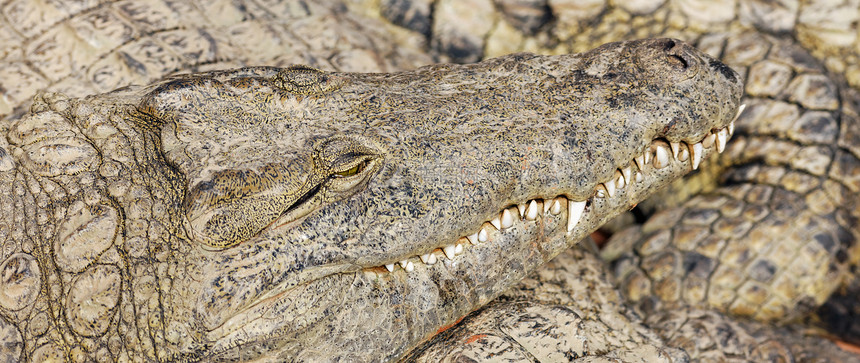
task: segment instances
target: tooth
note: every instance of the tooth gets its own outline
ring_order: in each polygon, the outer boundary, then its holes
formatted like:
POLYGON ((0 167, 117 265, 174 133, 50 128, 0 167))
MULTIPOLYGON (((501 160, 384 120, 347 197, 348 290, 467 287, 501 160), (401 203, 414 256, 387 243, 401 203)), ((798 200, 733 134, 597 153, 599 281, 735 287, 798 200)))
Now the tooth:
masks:
POLYGON ((481 242, 486 242, 488 239, 488 233, 485 228, 482 227, 477 236, 478 241, 481 242))
POLYGON ((698 167, 702 159, 703 147, 701 143, 695 143, 690 148, 690 153, 692 165, 692 170, 696 170, 698 167))
POLYGON ((504 209, 501 215, 501 228, 510 228, 513 224, 513 217, 510 212, 509 209, 504 209))
POLYGON ((562 208, 561 199, 563 197, 559 197, 555 198, 552 204, 550 212, 554 215, 556 215, 560 213, 562 208))
POLYGON ((501 228, 501 224, 499 216, 497 216, 491 220, 490 223, 498 230, 502 229, 501 228))
POLYGON ((645 162, 645 158, 644 154, 643 154, 633 158, 635 163, 639 169, 640 170, 644 171, 645 162))
POLYGON ((621 172, 622 171, 616 170, 615 174, 614 181, 616 185, 616 188, 621 189, 619 188, 624 188, 626 184, 626 181, 624 177, 621 172))
POLYGON ((718 153, 722 153, 725 149, 726 144, 728 136, 728 132, 726 128, 722 128, 717 132, 716 137, 716 141, 717 149, 718 153))
POLYGON ((736 114, 736 115, 732 121, 732 123, 737 120, 744 110, 746 106, 745 104, 741 104, 743 105, 739 106, 738 110, 736 114))
POLYGON ((453 260, 456 254, 456 246, 454 245, 448 245, 443 248, 443 252, 445 256, 452 260, 453 260))
POLYGON ((527 209, 526 212, 525 218, 528 220, 535 220, 538 214, 538 210, 539 208, 537 202, 533 199, 529 204, 527 209))
POLYGON ((704 148, 709 148, 714 145, 715 140, 715 136, 713 133, 709 133, 701 142, 704 148))
POLYGON ((462 254, 463 252, 463 248, 461 244, 456 244, 455 247, 455 254, 458 255, 462 254))
POLYGON ((734 132, 735 128, 735 121, 737 120, 744 110, 746 106, 745 104, 742 104, 739 108, 735 116, 728 126, 728 132, 729 136, 732 136, 734 132))
POLYGON ((603 185, 607 193, 606 194, 610 197, 614 196, 615 192, 615 183, 611 182, 607 183, 603 183, 600 185, 603 185))
POLYGON ((654 147, 654 151, 655 155, 654 162, 653 164, 656 169, 661 169, 669 165, 670 159, 669 150, 664 143, 655 143, 654 147))
POLYGON ((431 265, 435 264, 437 261, 436 255, 432 252, 419 256, 422 261, 426 264, 431 265))
POLYGON ((636 182, 642 182, 644 179, 644 177, 643 173, 637 171, 636 173, 635 171, 635 175, 634 177, 636 182))
POLYGON ((631 184, 632 180, 632 169, 629 165, 620 170, 621 171, 626 184, 631 184))
POLYGON ((671 149, 673 158, 677 160, 678 159, 678 155, 680 148, 680 142, 670 142, 669 144, 671 149))
POLYGON ((644 159, 644 165, 647 165, 651 163, 652 155, 647 149, 646 151, 643 156, 644 156, 643 161, 644 159))
POLYGON ((603 184, 598 184, 595 189, 595 196, 598 198, 604 198, 608 195, 607 190, 603 184))
POLYGON ((399 263, 403 269, 407 271, 408 272, 412 272, 414 269, 414 265, 411 261, 405 260, 403 260, 399 262, 399 263))
POLYGON ((467 237, 467 238, 471 244, 476 245, 479 243, 478 238, 478 233, 474 233, 468 236, 467 237))
POLYGON ((393 272, 394 268, 394 264, 385 264, 385 268, 390 272, 393 272))
POLYGON ((526 207, 526 205, 524 204, 518 204, 517 207, 519 212, 520 218, 520 219, 524 218, 526 207))
POLYGON ((689 159, 689 145, 683 142, 681 150, 679 152, 678 160, 681 161, 685 161, 689 159))
POLYGON ((543 213, 546 214, 548 213, 550 209, 552 204, 550 201, 546 200, 544 200, 543 203, 543 213))
POLYGON ((586 205, 586 201, 581 201, 577 202, 573 201, 569 201, 569 205, 567 229, 569 233, 576 225, 579 221, 582 216, 584 209, 586 205))
MULTIPOLYGON (((459 246, 460 245, 465 245, 468 243, 470 243, 468 239, 465 237, 461 237, 457 240, 456 244, 459 246)), ((462 247, 459 248, 462 249, 462 247)))

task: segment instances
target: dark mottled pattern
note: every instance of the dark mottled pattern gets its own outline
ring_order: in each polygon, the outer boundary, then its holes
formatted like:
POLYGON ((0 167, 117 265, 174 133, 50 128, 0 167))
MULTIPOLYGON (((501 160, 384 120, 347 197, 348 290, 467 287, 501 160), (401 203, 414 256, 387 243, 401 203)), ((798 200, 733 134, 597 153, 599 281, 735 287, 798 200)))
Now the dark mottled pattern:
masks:
MULTIPOLYGON (((724 296, 738 302, 798 294, 779 308, 789 311, 780 321, 812 309, 834 286, 833 279, 813 290, 819 280, 782 278, 793 267, 847 282, 856 272, 856 216, 846 213, 856 201, 858 140, 856 91, 846 85, 860 86, 857 2, 732 0, 728 3, 664 0, 619 2, 470 0, 361 1, 229 1, 160 2, 109 1, 92 8, 77 2, 9 0, 0 4, 0 43, 7 45, 0 50, 0 113, 20 117, 36 90, 47 88, 78 97, 132 83, 145 84, 171 73, 259 65, 309 64, 326 70, 391 71, 442 60, 470 61, 521 50, 555 54, 586 50, 608 41, 667 35, 690 41, 737 70, 746 81, 746 101, 757 106, 756 117, 744 115, 746 128, 737 132, 744 145, 672 191, 653 204, 674 205, 703 189, 713 190, 721 170, 752 189, 722 197, 741 200, 742 211, 698 201, 680 209, 686 227, 660 233, 656 242, 669 249, 646 262, 668 300, 647 299, 635 307, 654 312, 644 324, 633 318, 602 331, 612 333, 643 325, 692 357, 729 360, 759 358, 852 360, 800 330, 779 330, 766 325, 739 325, 720 313, 685 307, 668 312, 691 329, 659 323, 666 312, 656 308, 702 298, 699 293, 719 279, 700 282, 724 261, 712 258, 715 248, 732 263, 743 262, 744 287, 724 296), (802 243, 789 268, 770 242, 752 243, 759 250, 725 252, 718 238, 702 246, 702 234, 720 233, 786 237, 792 247, 802 243), (783 345, 768 342, 764 355, 724 354, 755 351, 762 341, 732 337, 778 337, 783 345), (712 329, 717 343, 687 344, 701 329, 712 329), (809 223, 814 232, 782 233, 786 225, 809 223), (686 272, 681 288, 671 271, 686 272), (790 281, 774 293, 775 281, 790 281), (802 256, 811 254, 816 260, 804 263, 802 256), (683 250, 696 243, 705 249, 683 250)), ((149 135, 161 123, 141 116, 132 128, 111 119, 129 108, 124 103, 75 108, 64 98, 49 94, 38 98, 33 111, 93 116, 86 125, 73 127, 59 118, 39 118, 10 134, 7 121, 0 125, 9 139, 0 138, 0 201, 4 214, 0 236, 4 240, 1 270, 15 293, 1 297, 0 335, 5 344, 0 356, 15 360, 23 352, 41 361, 56 353, 67 359, 165 359, 172 356, 164 344, 183 350, 209 349, 211 337, 177 324, 169 316, 212 323, 213 317, 201 316, 161 298, 160 291, 182 290, 180 280, 213 272, 169 267, 194 251, 170 234, 185 227, 165 222, 170 214, 162 200, 184 198, 151 185, 180 189, 187 182, 173 171, 127 169, 129 164, 152 165, 162 162, 164 155, 144 151, 161 141, 149 135), (70 307, 61 317, 40 298, 30 307, 19 309, 40 296, 39 280, 56 287, 44 293, 70 307), (53 253, 58 272, 43 276, 29 253, 38 250, 45 256, 53 253), (61 348, 24 339, 24 335, 71 342, 61 348), (35 174, 13 172, 23 154, 35 174), (24 331, 11 326, 23 316, 30 317, 24 331), (8 143, 26 143, 26 155, 8 143), (111 229, 119 216, 125 219, 122 229, 111 229), (43 158, 63 154, 63 162, 43 158), (111 355, 127 346, 130 353, 111 355), (79 288, 99 280, 93 289, 79 288), (47 248, 43 240, 58 241, 47 248), (53 220, 68 219, 59 227, 53 220)), ((522 322, 508 321, 509 327, 540 323, 541 329, 525 332, 526 341, 504 340, 521 351, 536 341, 544 348, 566 342, 537 301, 532 311, 522 295, 518 304, 495 303, 473 318, 471 325, 485 324, 484 316, 527 311, 522 322)), ((858 302, 855 282, 823 306, 813 322, 828 324, 834 332, 857 338, 851 318, 858 302)), ((263 166, 253 172, 222 173, 211 178, 270 186, 288 173, 263 166)), ((298 354, 274 338, 232 348, 236 361, 278 351, 290 357, 298 354)), ((222 182, 220 189, 199 189, 207 198, 194 209, 205 213, 211 200, 256 195, 262 190, 222 182)), ((327 87, 313 87, 314 72, 294 72, 271 83, 304 95, 327 87)), ((651 361, 667 350, 650 337, 621 359, 651 361)), ((189 155, 213 154, 215 163, 248 157, 247 148, 193 152, 189 155)), ((331 175, 349 176, 371 164, 372 152, 331 175)), ((241 286, 251 279, 234 272, 216 281, 217 286, 241 286)), ((350 292, 364 297, 394 291, 357 283, 350 292)), ((351 326, 369 329, 367 320, 327 322, 349 336, 351 326)), ((443 284, 448 291, 466 291, 475 279, 465 276, 443 284)), ((553 304, 549 312, 563 311, 568 320, 602 321, 553 304)), ((337 315, 330 310, 311 310, 299 325, 337 315)), ((501 246, 484 256, 513 254, 495 229, 493 242, 501 246)), ((307 342, 334 331, 324 327, 298 338, 307 342)), ((292 200, 299 206, 322 189, 314 188, 292 200)), ((201 238, 201 246, 218 249, 230 244, 201 238)), ((603 302, 587 305, 593 312, 620 306, 603 302)), ((562 225, 561 216, 545 213, 539 219, 562 225)), ((418 205, 408 205, 403 215, 427 213, 418 205)), ((569 275, 587 284, 602 276, 569 275)), ((234 290, 237 302, 257 292, 234 290)), ((626 105, 627 99, 612 96, 607 104, 626 105)), ((497 285, 511 284, 517 277, 505 275, 497 285)), ((495 162, 490 170, 503 172, 505 162, 495 162)), ((333 142, 327 146, 352 148, 353 143, 333 142)), ((586 226, 604 219, 586 215, 586 226)), ((237 115, 244 111, 222 109, 222 115, 237 115)), ((331 251, 319 251, 320 260, 334 256, 331 251)), ((368 107, 377 107, 383 100, 368 99, 368 107)), ((250 330, 272 328, 258 321, 250 330)), ((521 269, 522 263, 508 262, 508 269, 521 269)), ((287 207, 295 216, 304 213, 300 208, 287 207)), ((244 221, 250 216, 221 214, 244 221)), ((246 257, 256 252, 245 248, 239 256, 246 257)), ((331 168, 339 159, 323 158, 331 168)), ((269 272, 257 274, 272 284, 269 272)), ((427 307, 427 300, 417 299, 415 305, 427 307)), ((206 265, 229 264, 231 258, 206 265)), ((444 298, 455 302, 464 293, 444 298)), ((323 297, 316 306, 329 306, 323 297)), ((199 185, 217 185, 203 179, 199 185)))
MULTIPOLYGON (((40 227, 4 240, 7 294, 0 302, 4 327, 21 334, 11 340, 24 342, 22 357, 38 362, 56 354, 70 359, 224 360, 277 359, 375 361, 395 358, 488 301, 611 218, 691 169, 688 162, 641 168, 636 180, 607 196, 605 188, 635 156, 650 153, 655 139, 694 143, 712 131, 727 127, 737 110, 741 86, 736 77, 726 78, 710 57, 675 39, 653 39, 607 44, 587 53, 553 56, 518 53, 469 65, 435 65, 398 73, 323 72, 306 66, 243 68, 170 77, 154 83, 83 98, 70 98, 54 93, 39 95, 30 113, 11 122, 8 136, 17 167, 2 174, 23 201, 4 204, 4 210, 33 217, 40 227), (499 230, 481 226, 507 208, 536 199, 548 204, 556 197, 565 204, 532 220, 509 221, 499 230), (587 205, 578 223, 567 227, 568 199, 587 205), (484 227, 491 241, 474 245, 460 241, 484 227), (456 257, 435 252, 454 243, 465 249, 456 257), (439 264, 421 264, 418 256, 429 253, 439 256, 439 264), (400 261, 404 265, 390 273, 382 266, 400 261), (31 329, 31 322, 42 320, 45 328, 31 329), (64 319, 51 319, 51 312, 62 312, 64 319)), ((11 226, 26 229, 31 220, 11 226)))

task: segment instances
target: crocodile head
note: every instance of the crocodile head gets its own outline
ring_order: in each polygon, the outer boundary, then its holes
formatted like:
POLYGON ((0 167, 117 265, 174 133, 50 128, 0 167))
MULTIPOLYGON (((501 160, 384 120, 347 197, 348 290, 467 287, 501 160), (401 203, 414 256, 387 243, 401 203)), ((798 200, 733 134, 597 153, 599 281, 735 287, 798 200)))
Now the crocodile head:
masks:
MULTIPOLYGON (((407 72, 388 74, 327 73, 301 66, 284 69, 261 67, 179 76, 145 88, 123 90, 102 97, 119 99, 109 117, 130 141, 129 149, 101 150, 106 159, 119 154, 136 166, 129 177, 146 186, 115 194, 125 236, 120 255, 127 258, 123 281, 122 321, 134 320, 140 347, 156 346, 157 357, 202 357, 247 360, 270 358, 380 360, 394 358, 488 301, 606 221, 693 168, 704 157, 724 145, 739 107, 742 83, 735 71, 678 40, 656 39, 608 44, 586 53, 546 57, 529 54, 515 54, 468 65, 434 65, 407 72), (131 238, 141 215, 150 220, 141 238, 131 238), (126 117, 112 117, 125 109, 126 117)), ((76 123, 96 138, 100 130, 79 118, 76 123)))

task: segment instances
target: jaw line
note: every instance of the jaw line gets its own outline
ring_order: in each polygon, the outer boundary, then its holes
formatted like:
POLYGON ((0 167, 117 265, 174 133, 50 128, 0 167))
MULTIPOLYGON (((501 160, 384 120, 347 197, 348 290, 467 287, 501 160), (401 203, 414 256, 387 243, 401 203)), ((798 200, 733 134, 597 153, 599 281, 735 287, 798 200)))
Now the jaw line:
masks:
MULTIPOLYGON (((408 285, 411 274, 433 283, 432 276, 461 277, 485 272, 470 266, 483 266, 492 262, 485 257, 504 257, 516 255, 516 249, 528 251, 521 263, 513 264, 522 269, 511 269, 500 279, 485 278, 480 280, 491 281, 490 285, 474 285, 469 296, 462 297, 469 302, 460 305, 467 308, 452 312, 436 326, 448 326, 472 310, 489 302, 510 286, 522 279, 532 270, 581 240, 598 227, 691 170, 693 144, 688 144, 690 155, 684 162, 675 158, 669 148, 670 163, 662 168, 653 167, 656 157, 652 148, 645 148, 651 159, 641 170, 641 179, 634 179, 614 191, 614 196, 598 197, 601 187, 607 192, 605 185, 615 179, 598 184, 594 194, 584 201, 574 201, 562 195, 555 198, 537 198, 522 202, 528 207, 532 200, 543 199, 538 204, 540 211, 534 220, 526 220, 519 212, 519 204, 510 205, 494 215, 499 216, 506 210, 515 218, 512 226, 500 229, 491 227, 499 217, 488 218, 477 230, 486 229, 490 237, 486 242, 473 244, 467 235, 448 245, 463 244, 463 253, 450 259, 441 246, 429 252, 436 255, 437 263, 431 264, 422 263, 419 253, 406 257, 414 271, 407 273, 405 266, 389 271, 384 265, 364 266, 349 263, 315 266, 301 272, 303 276, 275 286, 208 333, 210 339, 218 342, 211 350, 214 355, 276 336, 285 331, 290 332, 291 325, 285 324, 252 336, 245 331, 241 323, 261 319, 298 288, 339 275, 352 275, 348 280, 359 280, 393 285, 408 285), (564 202, 585 202, 584 210, 573 228, 567 228, 571 205, 564 202), (555 213, 551 209, 540 205, 554 202, 559 199, 563 207, 555 213), (225 338, 243 336, 238 342, 222 343, 225 338), (517 246, 512 254, 507 245, 517 246)), ((734 127, 734 122, 743 110, 743 104, 732 121, 727 125, 712 132, 727 131, 730 137, 734 127)), ((715 145, 703 148, 701 160, 705 160, 718 150, 715 145)), ((434 331, 424 331, 426 336, 431 336, 434 331)), ((627 164, 636 168, 636 161, 627 164)))
MULTIPOLYGON (((268 332, 261 332, 257 337, 246 334, 241 323, 261 319, 292 293, 304 286, 339 275, 348 274, 354 276, 349 280, 358 279, 382 281, 397 280, 394 284, 408 284, 410 274, 430 276, 475 275, 475 267, 491 263, 519 266, 523 269, 511 269, 500 279, 473 279, 493 282, 487 286, 475 286, 475 290, 487 291, 492 293, 479 292, 468 298, 470 310, 485 304, 505 290, 501 287, 509 286, 524 278, 527 273, 585 237, 595 229, 616 215, 634 206, 639 201, 660 188, 654 186, 661 180, 673 180, 687 173, 692 168, 690 158, 685 161, 675 161, 661 169, 646 167, 641 179, 616 190, 613 197, 590 197, 578 222, 572 230, 567 230, 567 222, 570 215, 569 201, 566 197, 549 198, 537 203, 540 210, 536 219, 528 220, 521 217, 517 205, 506 208, 514 217, 513 225, 500 230, 492 227, 494 221, 486 222, 479 228, 488 230, 489 238, 486 242, 475 244, 468 243, 468 237, 460 238, 457 242, 464 244, 463 253, 450 260, 439 247, 432 252, 437 255, 437 262, 431 265, 424 263, 415 255, 409 257, 415 271, 408 272, 402 267, 396 267, 392 273, 382 266, 361 266, 353 264, 345 264, 314 266, 303 272, 299 278, 279 284, 249 304, 238 313, 208 333, 212 340, 219 341, 230 336, 244 335, 244 344, 250 344, 290 328, 286 324, 268 332), (526 263, 508 263, 489 260, 487 256, 494 256, 501 260, 511 254, 511 246, 516 246, 513 250, 527 250, 526 263), (554 212, 552 206, 545 207, 540 204, 552 204, 557 200, 561 201, 562 209, 554 212)), ((704 148, 703 160, 716 151, 716 147, 704 148)), ((237 348, 215 345, 212 352, 219 352, 237 348)))

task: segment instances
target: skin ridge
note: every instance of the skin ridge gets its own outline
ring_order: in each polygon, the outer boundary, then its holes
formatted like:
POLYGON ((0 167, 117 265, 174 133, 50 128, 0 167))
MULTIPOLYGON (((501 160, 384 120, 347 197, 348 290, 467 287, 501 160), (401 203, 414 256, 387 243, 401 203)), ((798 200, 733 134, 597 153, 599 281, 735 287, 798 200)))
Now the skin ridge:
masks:
POLYGON ((68 281, 68 289, 26 292, 18 297, 29 304, 4 318, 10 321, 38 321, 54 310, 63 318, 47 319, 47 332, 22 330, 22 354, 35 361, 55 355, 72 359, 113 349, 150 360, 263 359, 278 356, 311 359, 322 353, 327 359, 395 359, 444 326, 498 296, 505 288, 619 212, 690 169, 685 163, 655 169, 611 198, 590 199, 578 228, 566 234, 564 214, 551 214, 504 233, 491 231, 493 243, 471 246, 463 255, 409 274, 402 269, 389 273, 381 266, 455 241, 492 213, 519 200, 541 196, 592 197, 600 177, 614 174, 654 139, 694 139, 727 125, 735 112, 740 85, 736 76, 727 80, 706 56, 673 39, 610 44, 581 55, 546 57, 520 54, 467 66, 434 66, 392 75, 329 73, 303 68, 251 68, 180 78, 81 99, 46 93, 33 105, 33 113, 13 122, 9 134, 17 165, 71 193, 61 197, 43 195, 57 188, 30 189, 33 199, 62 201, 25 214, 65 214, 51 230, 59 231, 56 239, 31 236, 41 252, 22 250, 6 261, 40 264, 39 286, 54 279, 68 281), (510 145, 499 160, 517 160, 507 155, 522 143, 531 144, 528 168, 521 174, 516 163, 487 164, 482 161, 494 155, 449 129, 473 128, 477 119, 484 123, 477 136, 498 135, 495 146, 510 145), (452 195, 450 185, 463 185, 459 176, 416 189, 451 166, 451 160, 434 161, 454 150, 467 150, 477 156, 459 159, 459 166, 474 177, 472 194, 452 195), (444 124, 422 114, 366 104, 375 99, 402 97, 405 105, 434 104, 444 124), (457 201, 468 216, 440 216, 460 220, 435 226, 435 235, 421 238, 439 217, 431 212, 457 201), (444 92, 489 96, 493 102, 469 112, 444 92), (513 126, 526 120, 568 132, 559 140, 513 126), (350 320, 351 313, 383 325, 366 338, 350 338, 349 333, 368 322, 350 320), (507 79, 496 86, 498 94, 527 90, 522 98, 496 99, 484 89, 496 79, 507 79), (68 149, 68 158, 52 159, 43 151, 52 144, 68 149), (617 83, 616 74, 626 74, 625 87, 603 87, 604 74, 617 83), (270 208, 279 211, 304 200, 298 213, 264 215, 270 208), (627 124, 611 130, 590 119, 601 118, 627 124), (591 158, 594 168, 577 170, 572 166, 581 157, 591 158), (72 303, 84 299, 101 302, 90 310, 72 303), (320 114, 327 114, 333 122, 314 129, 320 114), (479 269, 488 260, 511 270, 479 269), (427 142, 427 148, 403 148, 402 143, 427 142), (602 105, 606 96, 630 104, 602 105), (554 175, 543 170, 575 170, 569 175, 554 175), (393 191, 410 190, 396 199, 385 196, 393 191), (359 210, 377 211, 373 219, 366 219, 359 210), (403 237, 385 240, 393 227, 403 237), (431 311, 415 309, 430 298, 431 311), (375 346, 356 357, 359 345, 375 346), (319 345, 332 347, 324 352, 310 348, 319 345), (381 338, 392 333, 397 345, 381 338), (320 192, 302 199, 308 189, 320 192), (696 109, 680 107, 698 101, 696 109), (511 202, 498 202, 502 192, 511 202))
MULTIPOLYGON (((676 2, 666 2, 666 5, 659 6, 651 13, 646 12, 641 15, 636 15, 632 18, 645 19, 651 19, 652 25, 656 24, 661 29, 657 31, 646 29, 649 26, 643 26, 642 30, 637 31, 637 36, 644 34, 656 34, 677 33, 676 36, 686 39, 696 40, 697 45, 705 49, 713 49, 714 38, 718 38, 717 43, 721 43, 716 53, 708 51, 712 54, 718 54, 725 58, 735 57, 732 66, 741 71, 745 79, 754 72, 750 70, 748 74, 747 68, 752 65, 743 61, 738 61, 737 55, 733 53, 732 47, 726 47, 726 37, 723 35, 718 35, 722 32, 727 32, 730 34, 737 34, 737 32, 750 32, 749 23, 738 26, 739 22, 745 21, 750 22, 749 15, 757 13, 742 10, 750 6, 750 2, 741 1, 739 6, 734 8, 729 8, 730 11, 737 12, 737 15, 731 17, 731 20, 727 23, 713 22, 724 10, 710 12, 713 16, 706 22, 698 22, 705 25, 697 25, 697 20, 696 14, 684 9, 678 9, 676 2), (679 25, 677 17, 668 21, 667 18, 671 18, 671 14, 685 16, 689 15, 691 20, 682 20, 683 24, 679 25), (699 35, 702 31, 700 27, 705 27, 708 33, 703 36, 699 35), (678 30, 679 27, 685 30, 678 30), (741 21, 737 20, 740 16, 741 21)), ((752 26, 757 28, 756 32, 760 31, 765 32, 771 32, 777 34, 796 34, 791 40, 784 36, 776 37, 793 42, 799 41, 817 57, 825 59, 824 65, 832 70, 838 70, 833 74, 827 74, 827 78, 838 79, 842 77, 849 77, 848 82, 856 85, 856 74, 852 77, 851 69, 852 65, 860 64, 852 59, 856 59, 856 52, 851 52, 851 46, 842 48, 836 47, 832 47, 825 37, 814 34, 815 27, 808 27, 808 19, 797 22, 792 24, 796 24, 795 28, 775 30, 768 28, 780 23, 767 22, 752 17, 752 26), (843 71, 843 67, 846 62, 848 64, 847 71, 843 71), (843 66, 838 65, 843 63, 843 66)), ((565 47, 570 47, 563 51, 579 48, 580 49, 587 49, 597 42, 605 41, 609 39, 617 39, 619 34, 606 33, 606 27, 601 30, 600 23, 613 23, 613 19, 616 19, 615 24, 621 24, 621 26, 610 28, 620 33, 623 33, 623 24, 629 23, 626 21, 617 21, 616 17, 622 12, 619 7, 615 7, 607 6, 594 17, 593 24, 594 30, 586 29, 579 35, 573 38, 567 38, 563 35, 551 40, 550 42, 563 43, 565 47)), ((172 71, 169 67, 165 69, 157 70, 148 67, 148 72, 145 76, 150 78, 137 81, 137 83, 147 83, 151 80, 159 78, 164 74, 159 72, 170 72, 172 71)), ((338 57, 329 55, 316 57, 317 62, 321 59, 325 59, 332 64, 322 65, 322 68, 338 68, 343 64, 335 64, 338 57)), ((184 61, 183 66, 192 68, 207 64, 215 64, 219 61, 207 60, 195 60, 191 61, 184 61)), ((71 76, 65 75, 71 78, 63 78, 66 80, 75 80, 86 77, 85 82, 92 82, 89 77, 92 73, 89 69, 84 72, 74 73, 71 76)), ((13 99, 18 100, 25 100, 31 96, 24 93, 17 93, 17 90, 12 90, 5 95, 13 95, 13 99)), ((851 143, 840 138, 839 143, 842 150, 856 150, 851 143)), ((564 20, 559 18, 552 19, 558 24, 552 26, 542 25, 545 29, 554 27, 563 28, 564 24, 564 20)), ((315 4, 304 4, 305 9, 305 13, 311 13, 320 9, 319 6, 314 8, 315 4)), ((845 96, 838 94, 838 102, 840 105, 847 100, 856 99, 854 96, 845 96)), ((439 31, 434 31, 431 33, 426 33, 428 37, 443 36, 446 33, 439 31)), ((127 48, 115 49, 116 50, 124 51, 127 56, 134 57, 140 56, 133 52, 129 52, 127 48)), ((375 50, 380 51, 377 53, 391 55, 395 53, 391 51, 386 52, 377 45, 374 45, 375 50)), ((35 201, 36 197, 29 191, 22 194, 26 195, 22 198, 35 201)), ((735 43, 746 44, 750 43, 742 41, 737 41, 738 36, 733 35, 729 37, 731 43, 732 39, 735 43)), ((482 54, 489 55, 494 51, 488 46, 482 50, 482 54)), ((32 84, 36 85, 41 84, 48 84, 43 81, 25 82, 21 82, 21 84, 32 84)), ((443 6, 443 2, 434 2, 433 7, 440 10, 443 6)), ((119 11, 110 5, 106 5, 101 9, 107 9, 112 12, 119 11)), ((488 34, 483 37, 484 41, 488 42, 493 39, 493 34, 488 34)), ((16 66, 13 60, 12 66, 3 65, 2 69, 14 69, 16 66)), ((841 243, 848 241, 847 237, 835 236, 841 243)), ((9 124, 5 122, 0 124, 4 131, 4 135, 8 133, 5 131, 9 124)), ((281 58, 272 63, 290 64, 290 62, 283 63, 285 59, 281 58)), ((444 40, 432 40, 431 44, 443 44, 444 40)), ((779 46, 773 49, 784 49, 786 41, 777 45, 779 46)), ((445 19, 442 14, 430 15, 439 19, 445 19)), ((805 10, 803 8, 794 11, 798 14, 804 14, 805 10)), ((839 17, 831 16, 828 18, 836 23, 839 17)), ((39 64, 38 60, 32 64, 38 64, 40 65, 53 63, 43 61, 39 64)), ((802 4, 801 7, 815 7, 815 4, 802 4)), ((391 67, 396 68, 396 66, 391 66, 391 63, 386 63, 380 67, 391 67)), ((619 36, 633 36, 633 31, 626 33, 619 36)), ((219 59, 230 59, 230 56, 226 56, 221 54, 219 59)), ((141 323, 141 330, 149 325, 147 323, 141 323)), ((244 61, 240 60, 232 66, 239 66, 244 61)), ((841 92, 845 92, 846 87, 839 85, 841 92)), ((15 109, 21 110, 25 110, 27 107, 20 106, 15 109)), ((254 52, 248 51, 244 53, 256 56, 254 52)), ((809 59, 813 58, 802 50, 800 53, 806 54, 809 59)), ((12 195, 13 189, 9 189, 7 195, 12 195)), ((28 212, 26 215, 36 215, 36 211, 32 211, 32 214, 28 212)), ((751 49, 756 49, 756 44, 753 42, 751 49)), ((374 58, 376 59, 384 58, 388 60, 389 56, 374 58)), ((747 134, 739 130, 739 136, 747 134)), ((764 183, 768 185, 779 185, 776 183, 764 183)), ((445 57, 444 52, 440 52, 439 56, 445 57)), ((503 20, 498 20, 496 24, 502 24, 503 20)), ((235 59, 241 59, 248 56, 244 55, 235 59)), ((56 64, 63 64, 66 62, 52 62, 56 64)), ((434 24, 444 24, 441 20, 434 24)), ((140 64, 150 64, 143 60, 140 64)), ((11 205, 4 201, 1 205, 11 205)), ((197 3, 198 9, 204 6, 197 3)), ((102 91, 106 91, 112 88, 103 88, 102 91)), ((28 190, 31 188, 18 188, 22 190, 28 190)), ((79 62, 76 64, 86 64, 86 62, 79 62)), ((711 165, 720 166, 716 163, 711 163, 711 165)), ((845 197, 846 200, 853 200, 849 197, 845 197)), ((68 82, 60 87, 68 86, 68 82)), ((47 34, 43 31, 37 34, 47 34)), ((728 195, 728 197, 734 198, 734 195, 728 195)), ((5 110, 1 105, 0 111, 5 110)), ((512 40, 511 45, 517 42, 512 40)), ((817 64, 811 68, 819 67, 817 64)), ((408 63, 401 60, 402 64, 408 63)), ((44 22, 46 25, 52 22, 44 22)), ((537 30, 531 30, 532 34, 537 30)), ((27 31, 21 31, 24 35, 27 31)), ((857 152, 853 152, 856 158, 857 152)), ((23 233, 14 231, 11 233, 23 233)), ((34 235, 37 232, 29 232, 34 235)), ((60 324, 66 324, 60 320, 60 324)), ((418 62, 419 63, 426 63, 426 61, 418 62)), ((8 14, 4 20, 9 18, 8 14)), ((41 74, 48 74, 48 72, 44 72, 41 74)), ((843 122, 841 117, 839 123, 843 122)), ((723 159, 730 159, 728 156, 723 159)), ((503 15, 508 16, 508 12, 503 15)), ((217 31, 212 33, 217 35, 217 31)), ((841 125, 838 129, 842 130, 841 125)), ((836 181, 838 182, 845 184, 841 181, 836 181)), ((846 222, 840 222, 844 225, 846 222)), ((801 169, 799 172, 804 173, 801 169)), ((192 16, 188 18, 196 18, 192 16)), ((37 67, 33 65, 29 67, 37 67)), ((77 95, 79 93, 71 93, 77 95)), ((498 12, 498 9, 493 10, 498 12)), ((378 61, 382 63, 385 61, 378 61)), ((689 321, 696 321, 692 319, 689 321)), ((396 61, 391 62, 396 63, 396 61)), ((803 67, 798 68, 803 69, 803 67)))

